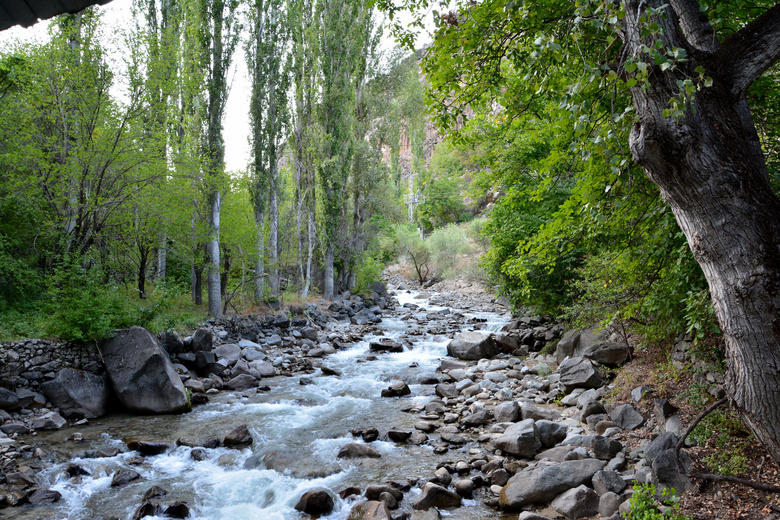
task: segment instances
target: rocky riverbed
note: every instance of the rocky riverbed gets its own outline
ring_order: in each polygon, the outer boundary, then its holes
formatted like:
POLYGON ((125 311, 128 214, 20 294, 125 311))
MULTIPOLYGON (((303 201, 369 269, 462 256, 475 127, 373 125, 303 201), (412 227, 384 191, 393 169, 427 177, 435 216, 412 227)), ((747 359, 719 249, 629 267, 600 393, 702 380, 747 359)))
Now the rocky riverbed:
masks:
MULTIPOLYGON (((670 404, 658 399, 653 416, 644 416, 630 403, 610 403, 605 370, 628 360, 630 348, 613 338, 588 332, 568 331, 546 318, 531 316, 512 317, 486 295, 455 286, 444 292, 376 291, 371 301, 351 297, 309 309, 296 319, 279 316, 261 320, 242 317, 207 324, 189 339, 170 332, 159 337, 161 371, 172 369, 176 380, 164 392, 168 398, 181 387, 195 408, 186 414, 130 415, 124 412, 83 419, 94 407, 75 412, 43 395, 47 383, 0 395, 3 412, 0 443, 0 516, 8 518, 200 518, 204 519, 306 518, 314 514, 336 519, 496 518, 498 509, 523 519, 605 517, 625 512, 634 484, 652 482, 681 490, 689 484, 679 472, 672 452, 680 425, 670 404), (656 432, 653 442, 636 434, 642 428, 656 432), (546 356, 539 350, 557 344, 546 356)), ((117 394, 125 409, 145 410, 134 396, 123 398, 114 377, 95 376, 115 391, 105 399, 104 410, 117 410, 117 394)), ((649 398, 641 386, 631 394, 636 403, 649 398)))

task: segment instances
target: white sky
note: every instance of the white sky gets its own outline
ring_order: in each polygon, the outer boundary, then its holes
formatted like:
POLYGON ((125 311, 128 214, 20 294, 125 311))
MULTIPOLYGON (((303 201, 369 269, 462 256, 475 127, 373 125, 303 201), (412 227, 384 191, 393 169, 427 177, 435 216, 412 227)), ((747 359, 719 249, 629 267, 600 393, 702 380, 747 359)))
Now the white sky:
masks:
MULTIPOLYGON (((229 171, 235 172, 246 168, 250 159, 250 150, 248 140, 250 130, 249 111, 250 84, 242 45, 238 45, 229 77, 231 84, 230 94, 227 102, 223 128, 226 168, 229 171)), ((105 34, 110 38, 119 37, 123 31, 130 28, 132 0, 114 0, 100 9, 104 12, 105 34)), ((46 41, 48 21, 44 20, 29 28, 14 27, 0 33, 0 48, 17 39, 28 41, 46 41)), ((391 48, 394 44, 393 39, 386 34, 382 43, 382 48, 391 48)), ((110 52, 112 45, 106 45, 110 52)))

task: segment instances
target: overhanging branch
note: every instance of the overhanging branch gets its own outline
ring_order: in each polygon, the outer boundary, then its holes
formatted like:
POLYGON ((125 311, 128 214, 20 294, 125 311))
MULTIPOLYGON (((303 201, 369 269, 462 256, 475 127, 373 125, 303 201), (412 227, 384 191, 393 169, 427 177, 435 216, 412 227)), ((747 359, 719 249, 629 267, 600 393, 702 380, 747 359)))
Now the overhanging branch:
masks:
POLYGON ((760 76, 770 67, 780 59, 780 2, 764 13, 752 22, 725 40, 716 54, 717 59, 727 67, 729 75, 733 78, 732 93, 736 96, 740 95, 760 76))

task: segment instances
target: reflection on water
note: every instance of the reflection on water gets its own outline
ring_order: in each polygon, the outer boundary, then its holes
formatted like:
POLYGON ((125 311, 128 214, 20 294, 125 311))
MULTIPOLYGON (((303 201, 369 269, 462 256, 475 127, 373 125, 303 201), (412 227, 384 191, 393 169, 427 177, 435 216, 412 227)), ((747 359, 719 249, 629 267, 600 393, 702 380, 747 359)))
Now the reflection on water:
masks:
MULTIPOLYGON (((374 427, 382 434, 393 427, 411 429, 419 416, 398 411, 408 399, 383 399, 378 396, 392 378, 402 376, 411 384, 413 399, 432 394, 432 387, 413 384, 422 376, 433 374, 446 350, 447 337, 418 336, 411 351, 379 355, 376 361, 365 362, 371 337, 325 359, 324 364, 341 372, 341 377, 315 375, 314 384, 301 385, 298 377, 266 379, 270 392, 222 393, 189 414, 170 416, 111 416, 80 427, 85 442, 77 443, 66 440, 76 429, 39 434, 37 440, 53 450, 51 466, 39 474, 40 484, 61 492, 62 500, 52 506, 8 508, 1 511, 5 518, 24 519, 50 518, 76 520, 132 517, 147 489, 156 484, 168 490, 171 499, 188 501, 192 508, 192 518, 207 520, 286 519, 302 517, 293 508, 304 491, 323 487, 335 492, 352 485, 359 487, 396 480, 430 478, 438 462, 446 460, 468 460, 469 444, 443 455, 435 455, 431 446, 404 446, 380 440, 371 445, 383 455, 380 459, 339 460, 335 456, 344 444, 357 441, 350 435, 352 429, 374 427), (256 442, 245 450, 207 449, 205 459, 197 461, 190 456, 192 448, 181 446, 138 463, 135 453, 124 453, 108 458, 90 458, 87 452, 109 447, 123 448, 128 437, 174 443, 181 438, 199 442, 222 436, 241 423, 247 424, 256 442), (111 477, 118 469, 134 469, 142 478, 120 488, 111 488, 111 477), (90 475, 68 479, 63 469, 71 460, 89 471, 90 475)), ((459 519, 496 518, 498 514, 475 501, 466 501, 465 506, 447 513, 448 517, 459 519)), ((385 318, 381 325, 386 337, 397 339, 408 326, 400 318, 385 318)), ((336 510, 326 518, 345 520, 354 502, 338 500, 336 510)), ((414 293, 398 295, 401 304, 412 300, 424 313, 442 309, 414 299, 414 293)), ((487 319, 489 328, 495 330, 506 320, 496 314, 480 313, 478 317, 487 319)), ((412 502, 419 489, 412 489, 405 497, 412 502)))

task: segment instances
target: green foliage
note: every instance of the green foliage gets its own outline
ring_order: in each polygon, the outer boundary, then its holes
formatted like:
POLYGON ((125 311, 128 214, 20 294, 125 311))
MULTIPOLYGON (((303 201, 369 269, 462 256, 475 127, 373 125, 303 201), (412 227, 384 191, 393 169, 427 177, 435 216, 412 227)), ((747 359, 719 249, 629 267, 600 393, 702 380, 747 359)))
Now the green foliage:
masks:
POLYGON ((655 486, 651 484, 636 484, 633 488, 633 493, 630 499, 630 509, 626 515, 627 520, 686 520, 688 517, 678 512, 679 502, 679 498, 676 497, 674 489, 666 488, 663 490, 659 500, 655 486))
POLYGON ((386 247, 394 247, 398 254, 407 256, 413 265, 419 282, 423 284, 427 279, 431 269, 431 258, 430 251, 421 237, 418 230, 411 224, 402 224, 395 227, 393 237, 390 239, 386 240, 386 247))
POLYGON ((425 246, 429 253, 433 267, 437 275, 447 278, 452 278, 456 276, 455 270, 457 265, 463 254, 469 252, 469 246, 467 238, 463 228, 456 224, 451 224, 434 230, 432 234, 425 240, 425 246))
POLYGON ((358 294, 366 295, 370 293, 372 284, 377 281, 381 280, 380 276, 384 267, 383 263, 376 259, 367 252, 364 252, 356 269, 356 284, 353 291, 358 294))
POLYGON ((747 456, 741 453, 725 452, 721 452, 715 451, 702 460, 716 474, 727 476, 736 476, 745 475, 747 468, 747 456))
POLYGON ((114 329, 125 328, 142 323, 143 312, 133 296, 118 286, 108 283, 102 269, 95 267, 83 267, 81 259, 73 259, 63 265, 59 266, 49 280, 48 302, 45 306, 49 316, 48 327, 49 334, 69 341, 88 342, 103 339, 114 329))

